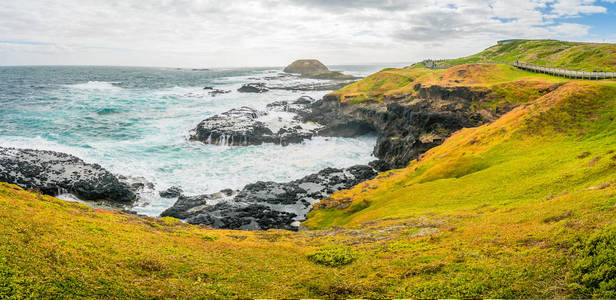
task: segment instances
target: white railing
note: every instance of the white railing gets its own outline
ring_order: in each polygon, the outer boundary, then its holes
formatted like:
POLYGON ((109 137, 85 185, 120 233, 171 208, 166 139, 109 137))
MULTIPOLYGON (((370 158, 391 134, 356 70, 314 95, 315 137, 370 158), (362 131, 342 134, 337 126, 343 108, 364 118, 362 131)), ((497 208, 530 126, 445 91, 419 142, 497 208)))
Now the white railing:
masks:
POLYGON ((510 64, 517 68, 534 72, 569 78, 584 79, 594 80, 605 79, 612 79, 616 78, 616 72, 590 72, 574 71, 563 69, 545 67, 523 63, 517 62, 510 64))

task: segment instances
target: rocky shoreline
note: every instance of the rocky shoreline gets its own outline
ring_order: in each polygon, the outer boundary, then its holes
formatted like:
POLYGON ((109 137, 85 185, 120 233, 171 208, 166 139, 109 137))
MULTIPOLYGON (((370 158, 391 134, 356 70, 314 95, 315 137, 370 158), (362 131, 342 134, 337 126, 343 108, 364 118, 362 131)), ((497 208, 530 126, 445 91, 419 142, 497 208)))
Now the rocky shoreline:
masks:
POLYGON ((265 230, 273 228, 292 230, 297 230, 314 203, 337 191, 349 188, 366 180, 374 178, 378 173, 370 167, 360 165, 343 169, 327 168, 315 174, 309 175, 297 180, 284 183, 270 182, 257 182, 246 186, 241 190, 225 190, 212 194, 193 196, 180 196, 175 204, 160 215, 180 218, 191 224, 202 224, 217 228, 249 230, 265 230))
MULTIPOLYGON (((454 132, 466 127, 475 127, 492 121, 514 108, 513 104, 495 109, 477 109, 474 104, 492 96, 492 91, 486 88, 427 86, 418 85, 414 86, 414 93, 375 101, 368 100, 357 104, 330 93, 318 100, 305 96, 289 101, 275 101, 260 110, 249 107, 240 107, 203 119, 189 134, 189 141, 233 147, 239 147, 272 143, 284 146, 294 143, 300 143, 315 136, 352 137, 374 133, 379 136, 372 153, 377 159, 368 166, 360 165, 342 169, 328 168, 300 179, 284 183, 270 182, 258 182, 247 185, 242 190, 223 190, 213 194, 190 196, 184 195, 180 186, 160 192, 161 197, 178 200, 160 215, 178 218, 192 224, 201 224, 218 228, 250 230, 265 230, 273 228, 297 230, 314 203, 331 194, 375 177, 380 172, 403 167, 426 151, 440 144, 454 132)), ((115 176, 98 165, 85 163, 79 158, 58 152, 4 148, 0 147, 0 180, 19 185, 27 189, 36 189, 53 196, 67 191, 84 200, 104 200, 129 205, 137 198, 136 193, 147 185, 122 176, 115 176)), ((260 83, 243 85, 239 92, 262 93, 272 88, 260 83)), ((304 75, 308 72, 326 72, 320 65, 314 65, 303 73, 297 68, 290 70, 304 75)), ((204 87, 214 93, 223 93, 213 87, 204 87)))
MULTIPOLYGON (((283 229, 297 230, 314 203, 335 192, 374 178, 379 172, 403 167, 429 149, 440 144, 454 132, 462 128, 477 126, 492 121, 514 107, 493 111, 478 111, 472 108, 472 102, 488 96, 489 90, 432 86, 428 87, 416 86, 416 96, 391 99, 381 102, 369 101, 359 104, 350 103, 329 94, 319 100, 304 96, 292 101, 278 101, 268 104, 265 110, 241 107, 204 119, 190 133, 190 141, 238 147, 268 143, 284 145, 299 143, 314 136, 353 137, 366 134, 378 134, 378 140, 372 154, 379 159, 366 166, 361 165, 343 169, 328 168, 300 179, 284 183, 258 182, 245 186, 242 190, 225 190, 212 194, 192 196, 183 195, 180 187, 161 192, 162 197, 177 198, 175 204, 163 212, 160 216, 172 216, 193 224, 201 224, 217 228, 251 230, 283 229)), ((90 165, 73 156, 56 152, 0 148, 4 154, 0 154, 0 181, 15 183, 25 188, 37 189, 54 196, 65 190, 84 200, 106 199, 121 203, 131 203, 139 186, 122 181, 97 165, 90 165)))
MULTIPOLYGON (((240 191, 224 191, 214 194, 190 197, 180 196, 175 204, 161 215, 181 218, 189 223, 209 225, 218 228, 253 230, 275 228, 297 230, 314 203, 339 190, 349 188, 365 180, 371 179, 380 171, 405 167, 411 160, 416 159, 427 150, 439 145, 454 132, 465 127, 475 127, 492 121, 512 109, 514 105, 496 110, 476 110, 472 104, 489 96, 491 90, 460 87, 423 86, 417 85, 414 96, 386 100, 382 102, 370 101, 359 104, 343 101, 334 95, 328 95, 317 101, 307 98, 301 98, 293 102, 276 102, 268 105, 268 110, 289 112, 295 114, 293 121, 320 124, 310 135, 350 137, 373 133, 379 136, 373 154, 378 160, 371 162, 369 166, 357 166, 342 170, 327 169, 299 180, 286 183, 261 182, 249 185, 240 191), (363 170, 360 176, 352 171, 363 170), (313 186, 313 190, 304 188, 308 185, 313 186), (336 185, 330 185, 333 177, 336 185), (340 175, 351 172, 352 176, 340 175)), ((259 113, 255 111, 249 111, 253 119, 248 124, 242 117, 226 118, 226 122, 237 123, 236 127, 224 125, 226 141, 230 135, 233 141, 251 141, 247 143, 226 143, 239 146, 272 141, 271 137, 279 138, 269 130, 244 130, 244 128, 260 128, 263 124, 256 125, 259 113)), ((217 137, 214 119, 206 119, 195 132, 201 132, 199 140, 203 141, 206 135, 212 142, 212 136, 217 137)), ((292 135, 297 143, 303 140, 301 135, 292 135)))

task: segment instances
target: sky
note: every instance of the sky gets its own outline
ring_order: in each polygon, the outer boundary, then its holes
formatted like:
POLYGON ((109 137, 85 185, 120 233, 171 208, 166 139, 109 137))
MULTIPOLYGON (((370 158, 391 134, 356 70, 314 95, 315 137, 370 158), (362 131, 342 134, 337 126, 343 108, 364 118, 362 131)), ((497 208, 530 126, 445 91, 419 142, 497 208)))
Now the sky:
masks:
POLYGON ((538 39, 547 38, 573 41, 616 42, 616 0, 400 0, 98 0, 0 0, 0 65, 105 65, 128 66, 195 67, 203 68, 232 67, 282 66, 296 59, 315 58, 329 65, 388 63, 395 62, 410 63, 429 58, 455 58, 479 52, 502 39, 521 38, 538 39))

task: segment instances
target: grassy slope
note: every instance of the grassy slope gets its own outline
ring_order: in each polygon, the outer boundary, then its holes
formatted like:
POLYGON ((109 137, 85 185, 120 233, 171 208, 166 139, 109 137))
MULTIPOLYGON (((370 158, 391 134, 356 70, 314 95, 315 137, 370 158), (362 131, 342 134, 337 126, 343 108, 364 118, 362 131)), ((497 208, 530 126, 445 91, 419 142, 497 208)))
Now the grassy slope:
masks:
MULTIPOLYGON (((439 242, 432 250, 422 250, 420 255, 441 251, 450 253, 435 254, 435 261, 445 261, 451 273, 431 279, 446 287, 457 284, 456 272, 465 273, 470 269, 495 271, 491 267, 499 268, 502 276, 515 276, 512 286, 529 284, 524 278, 535 277, 537 281, 529 285, 547 294, 531 294, 535 297, 551 297, 580 296, 613 297, 614 286, 607 288, 610 292, 580 289, 576 275, 570 271, 578 263, 574 244, 598 230, 613 227, 616 201, 616 124, 616 85, 604 83, 569 83, 534 102, 514 110, 492 124, 460 131, 442 145, 427 152, 420 161, 414 161, 406 168, 385 173, 348 191, 340 192, 321 202, 321 208, 313 211, 305 225, 315 228, 334 226, 353 226, 377 220, 428 216, 434 219, 453 220, 452 228, 438 236, 439 242), (336 208, 341 203, 346 203, 344 210, 336 208), (458 256, 463 263, 456 266, 458 256)), ((613 280, 608 269, 612 262, 599 264, 604 275, 613 280)), ((600 277, 593 282, 601 282, 604 278, 600 277)), ((605 282, 596 286, 610 286, 605 282)))
POLYGON ((615 127, 612 120, 616 117, 616 88, 614 84, 584 83, 571 82, 544 96, 507 114, 494 123, 475 128, 464 129, 448 139, 444 144, 429 151, 418 161, 413 161, 406 169, 396 170, 382 174, 376 179, 357 186, 350 190, 337 193, 322 204, 328 206, 328 201, 339 202, 349 198, 355 200, 362 198, 345 210, 327 209, 314 211, 306 224, 317 228, 334 225, 351 225, 376 219, 412 216, 418 213, 426 213, 426 208, 434 213, 444 210, 472 208, 477 205, 492 205, 513 200, 535 200, 559 193, 565 188, 589 184, 595 170, 611 174, 613 164, 607 152, 616 149, 615 127), (583 152, 591 152, 585 159, 574 159, 583 152), (593 160, 598 160, 592 167, 587 165, 593 160), (596 166, 610 167, 605 169, 596 166))
MULTIPOLYGON (((523 71, 507 65, 489 64, 468 64, 441 70, 431 70, 419 65, 407 68, 397 69, 387 69, 371 75, 358 82, 349 85, 330 94, 339 96, 342 101, 358 103, 368 100, 381 101, 391 97, 407 97, 417 94, 414 88, 418 83, 425 87, 436 85, 452 87, 461 86, 476 88, 498 89, 503 87, 509 89, 525 90, 527 85, 533 85, 532 90, 536 90, 535 86, 539 83, 551 84, 566 81, 560 78, 523 71)), ((517 101, 517 97, 508 97, 506 101, 517 101)))
POLYGON ((616 71, 616 44, 595 43, 568 42, 553 40, 522 40, 493 46, 477 54, 462 58, 444 61, 439 64, 456 65, 481 62, 503 62, 508 63, 518 61, 537 65, 553 67, 579 71, 584 71, 603 70, 607 72, 612 72, 616 71))
POLYGON ((470 86, 490 88, 506 82, 535 80, 550 81, 564 81, 554 77, 522 71, 504 64, 484 64, 480 62, 497 62, 508 63, 518 61, 545 66, 564 68, 572 70, 589 71, 597 70, 616 71, 616 44, 581 43, 550 40, 524 40, 493 46, 477 54, 467 57, 438 62, 442 65, 455 65, 451 68, 440 70, 430 70, 419 64, 406 68, 397 69, 393 68, 383 70, 333 93, 338 96, 344 101, 361 102, 368 100, 382 101, 387 98, 414 95, 414 85, 470 86))
POLYGON ((463 130, 407 168, 386 173, 349 191, 338 193, 322 205, 351 202, 347 209, 316 209, 305 224, 312 227, 329 229, 295 233, 281 231, 253 232, 210 230, 184 224, 168 218, 159 220, 92 210, 85 206, 21 190, 15 186, 0 184, 0 295, 48 297, 70 294, 86 297, 243 297, 377 297, 555 297, 591 295, 571 281, 577 261, 572 246, 592 233, 613 223, 616 188, 611 184, 616 179, 615 150, 616 87, 608 84, 568 83, 557 90, 504 116, 493 124, 463 130), (316 263, 310 252, 336 245, 347 245, 336 253, 355 253, 333 261, 348 261, 351 265, 332 267, 316 263))

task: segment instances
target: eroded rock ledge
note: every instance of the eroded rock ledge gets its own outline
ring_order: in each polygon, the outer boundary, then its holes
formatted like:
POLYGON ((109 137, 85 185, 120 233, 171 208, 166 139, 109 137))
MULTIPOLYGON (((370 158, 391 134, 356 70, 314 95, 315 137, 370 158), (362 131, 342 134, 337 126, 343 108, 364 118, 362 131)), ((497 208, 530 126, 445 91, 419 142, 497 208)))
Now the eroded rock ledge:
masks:
MULTIPOLYGON (((383 102, 369 101, 359 104, 343 101, 334 95, 328 95, 313 104, 310 114, 303 116, 304 120, 310 120, 325 125, 317 134, 327 136, 338 136, 351 137, 373 132, 379 135, 373 154, 380 160, 372 164, 379 171, 406 167, 412 159, 416 159, 427 150, 439 145, 454 132, 466 127, 475 127, 493 121, 517 106, 513 104, 508 104, 492 109, 477 109, 476 105, 493 97, 492 91, 487 88, 429 86, 425 87, 418 84, 415 87, 416 95, 385 99, 383 102)), ((539 95, 551 92, 559 86, 555 85, 549 88, 540 90, 539 95)))
POLYGON ((117 177, 97 164, 89 164, 78 158, 68 154, 50 151, 8 148, 0 147, 0 181, 15 184, 25 189, 38 190, 45 194, 56 196, 62 193, 71 193, 83 200, 108 200, 121 203, 130 203, 137 197, 126 183, 120 182, 117 177))

